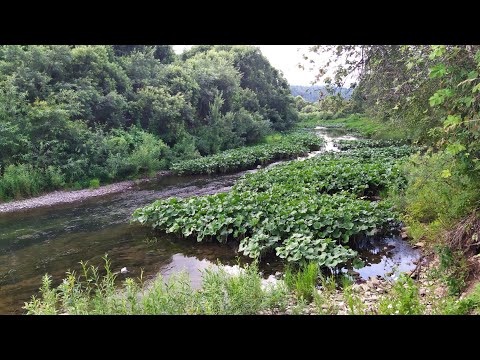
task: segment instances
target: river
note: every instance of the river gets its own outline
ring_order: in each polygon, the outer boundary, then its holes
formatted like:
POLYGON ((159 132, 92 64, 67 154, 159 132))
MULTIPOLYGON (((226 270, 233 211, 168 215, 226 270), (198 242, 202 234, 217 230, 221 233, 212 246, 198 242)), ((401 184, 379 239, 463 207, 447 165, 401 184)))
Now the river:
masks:
MULTIPOLYGON (((47 273, 53 277, 54 285, 58 285, 67 270, 81 270, 80 261, 85 261, 102 268, 102 258, 106 253, 112 262, 112 270, 116 272, 126 266, 128 273, 118 275, 119 282, 127 277, 139 277, 142 270, 147 278, 153 278, 159 273, 167 277, 173 272, 187 270, 194 286, 200 286, 201 270, 218 261, 227 265, 250 261, 238 255, 233 245, 221 245, 217 243, 199 243, 156 234, 148 228, 130 223, 130 216, 135 209, 151 203, 156 199, 174 196, 189 196, 227 191, 244 172, 234 174, 210 176, 168 176, 135 186, 127 191, 89 199, 80 202, 0 214, 0 314, 24 314, 22 306, 34 294, 38 294, 42 276, 47 273)), ((383 276, 394 269, 407 272, 416 266, 412 263, 420 254, 397 236, 379 239, 366 239, 356 244, 365 266, 356 270, 358 277, 363 279, 378 275, 383 276)), ((333 139, 356 139, 337 129, 316 128, 317 133, 327 141, 323 150, 311 153, 308 158, 326 150, 334 150, 333 139)), ((263 263, 261 268, 266 276, 280 269, 280 264, 263 263)))

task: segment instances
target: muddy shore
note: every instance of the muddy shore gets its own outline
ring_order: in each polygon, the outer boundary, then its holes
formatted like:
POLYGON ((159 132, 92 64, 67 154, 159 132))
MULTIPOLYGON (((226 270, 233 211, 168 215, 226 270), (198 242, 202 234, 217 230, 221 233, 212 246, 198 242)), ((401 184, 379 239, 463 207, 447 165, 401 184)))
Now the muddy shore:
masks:
POLYGON ((170 171, 162 171, 157 173, 153 178, 147 178, 125 181, 102 186, 96 189, 68 190, 63 190, 51 192, 37 197, 21 200, 17 200, 0 204, 0 214, 25 210, 42 207, 46 207, 60 204, 76 202, 100 196, 126 191, 131 189, 135 186, 161 177, 168 176, 172 174, 170 171))

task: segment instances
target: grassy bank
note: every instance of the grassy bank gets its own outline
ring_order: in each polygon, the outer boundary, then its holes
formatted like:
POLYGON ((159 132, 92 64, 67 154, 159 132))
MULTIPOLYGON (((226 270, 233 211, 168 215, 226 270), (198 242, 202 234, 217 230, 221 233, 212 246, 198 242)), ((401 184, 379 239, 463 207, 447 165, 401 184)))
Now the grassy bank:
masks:
POLYGON ((369 281, 361 285, 355 284, 346 276, 337 277, 321 275, 317 264, 310 263, 298 268, 288 268, 282 279, 268 282, 263 279, 255 264, 239 267, 213 267, 202 272, 202 288, 193 290, 188 274, 184 272, 173 274, 167 280, 160 276, 148 284, 141 279, 127 278, 120 289, 114 287, 116 276, 111 270, 109 260, 105 258, 106 275, 100 277, 98 268, 84 264, 83 274, 69 273, 58 288, 52 288, 51 279, 45 274, 39 297, 33 296, 31 301, 25 304, 26 313, 32 315, 55 315, 59 314, 80 315, 162 315, 241 315, 264 314, 308 314, 377 315, 459 314, 476 313, 480 310, 480 286, 476 287, 470 295, 458 301, 451 297, 436 296, 427 289, 422 288, 408 276, 402 274, 397 281, 375 280, 369 281))
POLYGON ((398 127, 398 125, 390 122, 384 122, 372 119, 366 116, 359 114, 354 114, 347 117, 329 120, 324 119, 320 114, 315 112, 308 114, 304 113, 300 115, 300 121, 297 125, 298 128, 312 128, 318 126, 322 126, 334 128, 345 128, 364 137, 375 139, 391 139, 404 140, 409 138, 408 133, 403 129, 398 127))
MULTIPOLYGON (((411 242, 423 244, 425 254, 431 254, 436 266, 436 274, 451 295, 457 297, 466 290, 472 291, 480 273, 480 265, 478 258, 480 247, 477 240, 480 235, 480 219, 478 210, 480 206, 480 178, 474 164, 468 160, 468 153, 462 158, 449 148, 445 150, 431 148, 421 154, 412 155, 399 165, 399 171, 405 180, 405 187, 389 187, 388 198, 394 205, 406 227, 411 242)), ((317 125, 354 129, 364 136, 376 139, 370 140, 369 147, 379 146, 387 139, 397 139, 401 142, 410 137, 406 129, 393 129, 391 125, 355 115, 345 119, 323 121, 314 116, 305 117, 304 124, 311 127, 317 125)), ((338 147, 344 150, 356 151, 358 142, 339 142, 338 147)))

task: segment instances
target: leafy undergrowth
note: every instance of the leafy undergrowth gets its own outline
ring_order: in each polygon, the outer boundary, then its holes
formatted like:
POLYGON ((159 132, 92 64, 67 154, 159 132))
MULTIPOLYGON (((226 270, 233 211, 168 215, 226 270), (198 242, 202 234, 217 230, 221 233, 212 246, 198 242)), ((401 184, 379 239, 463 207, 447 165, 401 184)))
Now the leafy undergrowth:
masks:
POLYGON ((374 120, 362 114, 353 114, 349 116, 336 119, 326 120, 317 113, 304 114, 302 121, 297 124, 297 128, 313 128, 317 126, 322 126, 330 128, 343 128, 365 137, 377 139, 395 139, 402 140, 408 138, 408 129, 403 128, 392 122, 385 122, 374 120))
POLYGON ((295 270, 288 267, 283 279, 270 282, 263 280, 256 263, 237 268, 234 272, 223 266, 212 267, 202 271, 202 288, 196 289, 192 288, 188 272, 175 273, 166 279, 159 275, 152 282, 144 282, 142 276, 138 279, 126 278, 121 288, 116 288, 116 274, 112 272, 109 258, 104 257, 106 274, 100 277, 98 268, 83 263, 83 272, 79 275, 69 272, 59 287, 52 287, 52 279, 48 275, 44 276, 39 296, 33 296, 30 302, 25 303, 24 309, 28 315, 54 315, 58 314, 81 315, 197 315, 302 314, 380 315, 463 314, 480 314, 480 284, 467 296, 459 300, 451 296, 421 296, 420 285, 404 273, 396 280, 384 281, 379 296, 372 298, 371 292, 376 290, 369 285, 367 291, 359 291, 363 288, 345 275, 340 277, 328 276, 321 273, 316 263, 306 263, 295 270))
POLYGON ((261 276, 255 264, 245 266, 233 276, 223 267, 206 269, 202 273, 202 289, 193 289, 187 272, 175 273, 166 280, 160 275, 152 282, 148 284, 141 279, 136 280, 131 278, 125 280, 121 289, 117 289, 115 285, 116 275, 111 271, 109 259, 105 257, 106 275, 100 277, 98 268, 84 264, 84 271, 79 277, 74 273, 68 273, 60 286, 53 288, 51 278, 45 274, 39 297, 32 296, 31 302, 25 303, 24 309, 31 315, 52 315, 59 314, 82 315, 150 314, 187 315, 191 314, 230 315, 256 314, 267 309, 284 310, 287 302, 288 291, 282 282, 263 286, 261 276))
POLYGON ((279 165, 261 172, 246 175, 233 187, 237 191, 255 191, 259 192, 268 191, 273 185, 280 185, 288 190, 292 189, 313 190, 319 194, 323 193, 332 194, 345 190, 358 196, 373 195, 377 193, 399 178, 400 172, 394 161, 388 161, 394 158, 389 154, 375 156, 375 151, 368 152, 342 153, 338 154, 333 153, 308 159, 303 162, 291 162, 279 165), (368 161, 359 161, 359 156, 363 160, 368 159, 368 161), (385 162, 385 157, 389 158, 385 162))
POLYGON ((374 156, 368 161, 355 155, 350 156, 346 153, 341 155, 328 154, 303 161, 292 162, 246 175, 227 193, 182 199, 174 198, 158 200, 152 204, 135 211, 133 215, 134 220, 159 230, 185 237, 193 237, 200 241, 240 241, 239 250, 245 255, 255 258, 275 255, 290 262, 316 261, 319 266, 334 267, 354 257, 356 253, 348 247, 351 238, 390 230, 397 223, 389 201, 371 202, 360 197, 366 194, 375 195, 392 183, 399 187, 402 182, 393 158, 388 160, 384 156, 377 161, 374 156))
POLYGON ((342 152, 338 152, 331 155, 338 157, 349 157, 356 158, 360 160, 365 159, 375 159, 378 161, 389 162, 393 162, 397 159, 404 158, 416 153, 422 149, 422 148, 405 145, 400 146, 392 146, 381 148, 369 148, 365 147, 361 148, 357 148, 342 152))
POLYGON ((306 132, 299 132, 277 137, 266 138, 267 144, 258 145, 229 150, 213 155, 191 160, 187 160, 175 163, 171 166, 171 170, 180 175, 187 174, 203 174, 226 173, 249 169, 259 165, 264 165, 278 160, 291 159, 305 154, 312 150, 317 150, 324 144, 323 140, 314 134, 306 132))
POLYGON ((394 220, 388 204, 359 200, 349 194, 320 195, 311 190, 291 192, 285 187, 277 185, 265 192, 247 191, 238 192, 234 190, 230 192, 186 199, 175 199, 158 200, 152 204, 134 212, 134 219, 143 224, 151 224, 153 228, 186 237, 193 236, 199 241, 209 241, 216 240, 225 243, 230 240, 241 239, 239 250, 245 255, 255 258, 276 251, 277 255, 290 261, 317 260, 320 265, 334 266, 354 256, 354 252, 338 243, 348 243, 351 236, 369 233, 373 234, 375 230, 394 220))
POLYGON ((360 140, 338 140, 334 141, 335 146, 341 150, 346 150, 362 148, 381 148, 393 146, 399 146, 404 145, 404 141, 400 140, 381 140, 364 139, 360 140))

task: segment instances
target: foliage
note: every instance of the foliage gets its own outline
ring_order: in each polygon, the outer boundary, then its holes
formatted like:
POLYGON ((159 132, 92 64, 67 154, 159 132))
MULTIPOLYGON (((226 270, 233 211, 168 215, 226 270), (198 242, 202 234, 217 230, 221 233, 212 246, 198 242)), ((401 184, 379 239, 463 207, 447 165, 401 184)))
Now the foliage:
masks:
POLYGON ((102 183, 146 174, 168 167, 170 163, 256 143, 273 129, 286 130, 298 120, 293 98, 283 77, 255 47, 243 46, 208 47, 208 51, 199 51, 193 56, 181 58, 176 56, 169 45, 36 45, 28 46, 2 45, 0 49, 0 181, 10 184, 2 187, 2 200, 33 195, 59 187, 87 187, 91 178, 98 178, 102 183), (14 186, 11 179, 1 180, 9 166, 28 167, 28 172, 35 173, 35 184, 14 186), (54 169, 56 175, 50 179, 48 169, 54 169))
POLYGON ((234 187, 239 191, 266 191, 272 186, 280 184, 289 188, 302 188, 315 191, 317 193, 325 193, 332 194, 345 191, 361 196, 375 195, 401 176, 401 172, 394 162, 394 156, 407 155, 402 153, 394 153, 393 147, 391 152, 385 154, 383 151, 356 152, 341 154, 326 154, 311 158, 301 162, 292 162, 283 164, 252 174, 247 174, 234 187))
POLYGON ((346 150, 362 148, 382 148, 392 146, 400 146, 405 142, 400 140, 373 140, 367 139, 369 140, 336 140, 334 143, 336 147, 340 150, 346 150))
POLYGON ((441 231, 448 229, 478 205, 479 197, 477 181, 468 174, 468 167, 450 155, 444 152, 440 152, 435 154, 415 155, 401 167, 408 185, 402 190, 392 195, 392 200, 397 203, 400 210, 404 211, 404 221, 410 228, 410 235, 417 239, 425 235, 431 239, 438 238, 441 231))
POLYGON ((54 190, 65 185, 64 177, 58 168, 51 166, 48 167, 43 171, 38 170, 28 165, 9 165, 0 179, 0 200, 9 200, 15 198, 20 198, 26 196, 33 196, 38 194, 45 190, 54 190))
POLYGON ((466 296, 454 302, 447 303, 447 306, 443 307, 441 313, 447 315, 465 315, 471 313, 476 315, 480 314, 480 284, 477 284, 473 290, 466 296))
POLYGON ((322 239, 312 239, 312 236, 299 234, 296 233, 285 241, 282 246, 276 247, 276 252, 277 256, 290 262, 300 262, 311 261, 318 265, 333 268, 342 263, 347 259, 352 258, 356 255, 356 252, 350 249, 340 246, 336 246, 336 242, 330 238, 322 239))
POLYGON ((253 168, 258 165, 264 165, 277 160, 288 159, 294 158, 307 153, 311 150, 318 149, 323 143, 322 139, 313 134, 307 133, 292 133, 294 134, 284 136, 278 141, 263 145, 258 145, 220 152, 220 154, 174 163, 171 168, 176 174, 201 174, 224 173, 233 172, 253 168))
POLYGON ((438 269, 434 269, 433 273, 447 286, 450 295, 459 295, 466 285, 466 280, 468 276, 468 265, 463 252, 460 250, 453 251, 447 246, 436 245, 436 251, 439 256, 439 264, 438 269))
POLYGON ((316 285, 319 274, 319 266, 315 261, 310 263, 305 263, 296 271, 289 267, 285 270, 285 284, 289 289, 294 291, 299 300, 301 299, 310 302, 312 301, 314 296, 314 292, 316 292, 316 285))
MULTIPOLYGON (((313 103, 318 101, 319 99, 327 94, 327 90, 324 86, 320 86, 316 85, 315 86, 311 86, 291 85, 290 87, 293 97, 298 97, 299 96, 309 102, 313 103)), ((335 94, 339 93, 342 97, 348 99, 351 95, 352 90, 347 88, 337 88, 333 90, 335 94)))
MULTIPOLYGON (((355 256, 355 252, 342 244, 348 244, 352 237, 386 231, 395 223, 396 213, 391 211, 391 204, 387 202, 370 202, 357 197, 372 196, 390 187, 402 187, 406 182, 396 163, 397 158, 410 154, 413 148, 391 146, 386 148, 370 148, 362 147, 341 153, 329 153, 302 161, 295 161, 243 175, 230 192, 206 196, 183 199, 174 198, 161 200, 134 212, 133 219, 143 224, 149 224, 155 229, 177 234, 184 237, 194 237, 199 241, 218 241, 222 243, 235 240, 240 242, 239 250, 245 255, 255 258, 272 254, 293 263, 314 262, 321 266, 334 267, 355 256)), ((280 143, 289 137, 269 138, 270 146, 280 143)))
POLYGON ((92 179, 89 184, 89 188, 94 189, 95 189, 99 188, 100 184, 100 183, 99 179, 92 179))
POLYGON ((315 46, 311 49, 314 53, 327 51, 332 55, 324 65, 328 66, 342 57, 345 63, 337 68, 333 79, 327 77, 324 66, 319 75, 333 85, 340 86, 348 75, 356 72, 359 76, 359 82, 355 89, 353 97, 363 101, 371 115, 387 121, 393 121, 410 133, 412 138, 431 143, 440 149, 446 149, 458 158, 462 158, 478 170, 478 159, 480 152, 478 145, 479 132, 478 119, 480 88, 479 81, 480 47, 476 45, 344 45, 340 46, 315 46))
POLYGON ((425 310, 424 306, 420 301, 419 291, 417 286, 409 276, 402 274, 396 282, 393 285, 392 289, 379 300, 378 313, 382 315, 416 315, 423 314, 425 310))
POLYGON ((143 276, 137 280, 130 278, 124 279, 122 288, 116 289, 117 275, 112 272, 110 260, 105 256, 105 275, 101 276, 98 268, 82 263, 83 273, 78 275, 73 272, 67 272, 67 276, 57 288, 52 288, 51 276, 44 275, 40 299, 34 296, 24 307, 28 314, 57 314, 64 313, 72 315, 155 314, 183 315, 188 314, 213 314, 236 315, 258 314, 261 310, 272 309, 286 303, 287 291, 281 282, 275 287, 262 287, 261 276, 255 264, 245 266, 235 275, 230 275, 223 267, 208 269, 202 272, 202 288, 198 290, 192 288, 188 274, 184 272, 173 274, 166 280, 160 275, 149 283, 144 282, 143 276))
POLYGON ((244 254, 254 258, 272 253, 291 262, 315 261, 321 266, 335 267, 356 254, 341 244, 348 244, 350 237, 384 231, 395 224, 395 213, 390 210, 391 204, 384 202, 373 202, 357 199, 357 196, 374 195, 384 188, 393 184, 400 186, 404 181, 393 159, 372 160, 360 162, 354 157, 327 154, 316 158, 284 164, 243 176, 230 192, 206 196, 183 199, 174 198, 161 200, 134 212, 133 219, 143 224, 150 224, 153 228, 187 237, 196 237, 197 241, 224 241, 240 240, 240 249, 244 254))

